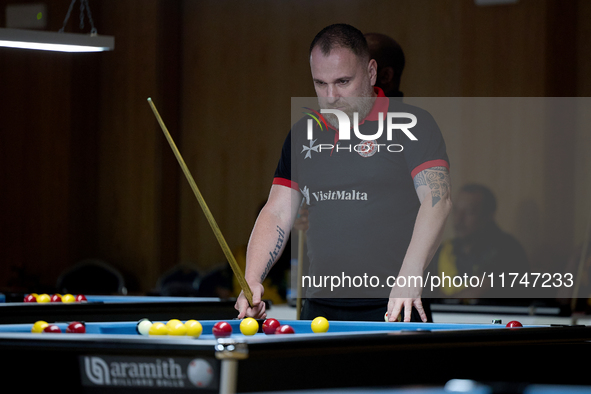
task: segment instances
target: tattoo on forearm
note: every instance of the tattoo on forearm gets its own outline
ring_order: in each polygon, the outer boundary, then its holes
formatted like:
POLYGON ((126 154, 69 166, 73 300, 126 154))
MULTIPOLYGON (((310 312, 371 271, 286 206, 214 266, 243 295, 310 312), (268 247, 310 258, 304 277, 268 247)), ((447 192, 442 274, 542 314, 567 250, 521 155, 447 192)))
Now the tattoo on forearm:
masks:
POLYGON ((285 240, 285 231, 278 226, 276 226, 276 230, 278 234, 277 242, 273 250, 269 252, 270 258, 268 261, 264 271, 261 277, 261 282, 263 282, 270 270, 277 260, 282 247, 285 240))
POLYGON ((451 182, 448 170, 444 167, 432 167, 417 174, 414 179, 415 190, 422 185, 428 186, 431 191, 432 202, 432 206, 434 206, 445 196, 450 192, 450 186, 451 182))

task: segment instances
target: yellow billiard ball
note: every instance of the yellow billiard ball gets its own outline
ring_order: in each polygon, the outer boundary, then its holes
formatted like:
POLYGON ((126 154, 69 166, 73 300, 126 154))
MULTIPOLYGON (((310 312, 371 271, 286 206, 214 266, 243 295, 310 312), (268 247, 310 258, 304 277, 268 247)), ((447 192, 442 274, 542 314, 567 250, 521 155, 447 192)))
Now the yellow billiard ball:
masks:
POLYGON ((319 316, 314 319, 311 324, 311 328, 314 333, 323 333, 328 331, 329 327, 329 323, 327 319, 323 317, 319 316))
POLYGON ((196 338, 200 336, 201 335, 203 330, 202 326, 200 322, 195 320, 189 320, 185 322, 185 326, 187 331, 187 336, 191 336, 196 338))
POLYGON ((168 335, 168 329, 167 327, 164 323, 160 322, 155 322, 157 323, 153 323, 149 330, 149 335, 168 335))
POLYGON ((182 336, 186 335, 187 331, 187 330, 185 326, 181 321, 175 319, 172 321, 167 323, 168 334, 174 336, 182 336))
POLYGON ((240 331, 245 335, 250 336, 255 334, 258 332, 259 326, 258 322, 253 318, 249 317, 243 319, 240 324, 240 331))
POLYGON ((40 303, 48 303, 51 301, 51 297, 47 294, 42 294, 37 297, 37 302, 40 303))
POLYGON ((177 319, 173 319, 169 320, 166 324, 166 326, 170 328, 171 327, 177 325, 179 323, 181 323, 181 321, 177 319))
POLYGON ((75 296, 71 294, 66 294, 62 296, 62 303, 73 303, 77 300, 75 300, 75 296))
POLYGON ((33 333, 42 333, 45 328, 50 325, 46 322, 44 321, 38 321, 34 323, 34 324, 31 331, 33 333))

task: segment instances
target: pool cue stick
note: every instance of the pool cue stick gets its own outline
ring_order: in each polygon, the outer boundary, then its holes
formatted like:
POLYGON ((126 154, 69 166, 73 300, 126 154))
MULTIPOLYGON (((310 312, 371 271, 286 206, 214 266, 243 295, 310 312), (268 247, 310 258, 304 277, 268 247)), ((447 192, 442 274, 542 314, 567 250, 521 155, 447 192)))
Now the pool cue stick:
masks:
POLYGON ((298 257, 297 280, 297 298, 296 302, 297 320, 301 319, 300 318, 302 305, 302 284, 303 262, 303 258, 305 238, 305 232, 302 230, 298 230, 298 257))
POLYGON ((147 98, 148 102, 159 124, 177 159, 210 225, 241 287, 249 303, 250 307, 253 307, 252 292, 244 276, 222 234, 220 229, 217 224, 198 188, 190 172, 157 110, 151 98, 147 98))
POLYGON ((581 279, 583 272, 589 245, 591 242, 591 211, 587 225, 586 232, 584 238, 584 243, 582 249, 577 271, 577 276, 575 279, 575 283, 571 300, 571 314, 574 313, 576 307, 577 297, 579 290, 581 279))

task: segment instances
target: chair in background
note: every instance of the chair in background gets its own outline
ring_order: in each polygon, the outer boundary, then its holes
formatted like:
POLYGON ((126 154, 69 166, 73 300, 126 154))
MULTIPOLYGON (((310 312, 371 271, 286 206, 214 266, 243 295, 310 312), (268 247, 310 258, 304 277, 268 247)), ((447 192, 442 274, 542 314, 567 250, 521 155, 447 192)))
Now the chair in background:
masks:
POLYGON ((192 297, 197 296, 201 277, 197 269, 187 264, 180 264, 165 273, 158 279, 155 292, 154 293, 163 296, 192 297))
POLYGON ((69 293, 74 294, 93 294, 97 295, 106 294, 115 294, 126 295, 127 291, 123 275, 116 269, 105 261, 98 259, 85 259, 77 263, 73 266, 62 273, 57 281, 57 291, 63 294, 69 293))

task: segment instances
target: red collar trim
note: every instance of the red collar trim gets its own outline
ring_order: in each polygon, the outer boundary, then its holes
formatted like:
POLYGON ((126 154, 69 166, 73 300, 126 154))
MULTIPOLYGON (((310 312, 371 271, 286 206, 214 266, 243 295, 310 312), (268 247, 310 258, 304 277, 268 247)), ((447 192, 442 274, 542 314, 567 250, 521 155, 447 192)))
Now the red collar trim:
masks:
POLYGON ((389 106, 389 99, 385 95, 382 89, 378 87, 374 87, 374 91, 377 95, 377 96, 371 111, 366 117, 360 124, 362 124, 366 121, 379 121, 379 112, 383 113, 385 118, 385 113, 387 113, 389 106))

